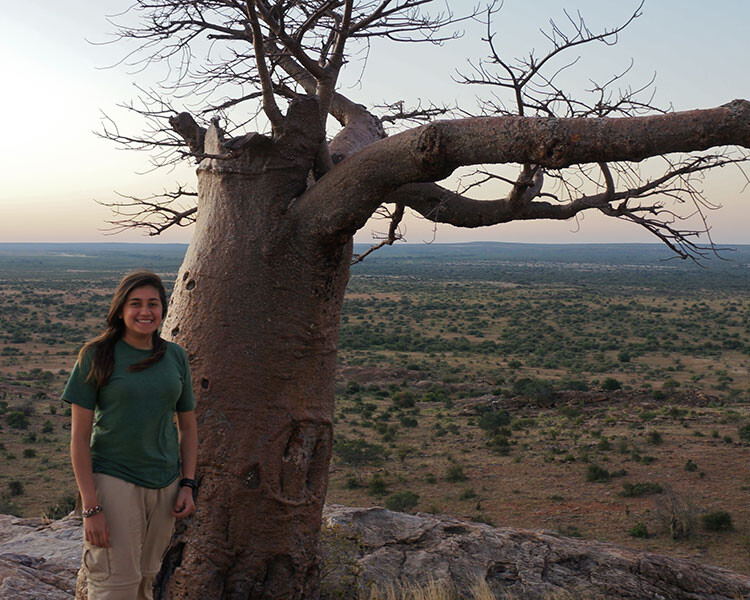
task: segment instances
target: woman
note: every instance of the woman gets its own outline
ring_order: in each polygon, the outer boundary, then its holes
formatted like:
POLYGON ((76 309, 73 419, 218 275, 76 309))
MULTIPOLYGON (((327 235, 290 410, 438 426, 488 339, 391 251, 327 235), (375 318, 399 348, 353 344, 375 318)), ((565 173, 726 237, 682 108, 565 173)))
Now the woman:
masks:
POLYGON ((193 496, 197 451, 197 430, 188 361, 184 349, 159 337, 159 328, 167 309, 165 289, 159 277, 150 271, 136 271, 122 278, 112 300, 105 331, 82 348, 62 396, 72 408, 71 459, 82 503, 85 540, 82 565, 88 576, 88 600, 151 600, 153 581, 170 540, 175 518, 185 518, 195 510, 193 496))

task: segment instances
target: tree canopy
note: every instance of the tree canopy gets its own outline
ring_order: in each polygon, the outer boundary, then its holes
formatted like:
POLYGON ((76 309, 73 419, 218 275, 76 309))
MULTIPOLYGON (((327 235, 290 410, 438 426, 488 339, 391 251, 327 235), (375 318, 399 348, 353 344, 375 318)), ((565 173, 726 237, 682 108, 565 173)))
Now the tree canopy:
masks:
MULTIPOLYGON (((619 34, 641 16, 642 2, 622 23, 600 31, 591 31, 582 15, 565 11, 562 23, 551 21, 544 31, 548 47, 515 60, 502 54, 496 30, 503 3, 495 1, 458 13, 448 4, 424 0, 374 1, 334 0, 276 2, 218 0, 194 2, 140 0, 121 18, 116 37, 130 49, 125 61, 138 67, 160 68, 163 79, 126 106, 149 120, 149 128, 143 135, 124 135, 109 121, 102 134, 130 147, 152 149, 156 166, 187 159, 229 160, 245 145, 259 142, 249 128, 278 137, 285 121, 284 106, 295 100, 315 98, 324 141, 320 146, 310 178, 294 209, 326 216, 319 225, 330 234, 355 232, 375 213, 391 221, 380 245, 396 242, 406 209, 431 221, 465 227, 478 227, 517 220, 573 218, 585 211, 596 211, 643 226, 683 257, 700 257, 707 248, 699 239, 709 231, 705 213, 716 206, 702 194, 701 177, 712 167, 744 164, 748 152, 725 148, 746 139, 747 103, 738 100, 715 110, 681 114, 653 104, 653 80, 634 88, 627 84, 628 67, 604 82, 592 82, 586 98, 576 97, 558 82, 562 73, 575 68, 580 47, 616 44, 619 34), (425 101, 412 108, 398 100, 386 105, 363 106, 348 99, 337 84, 343 70, 379 38, 402 44, 405 58, 409 43, 449 43, 468 24, 482 23, 487 56, 468 61, 465 70, 451 75, 459 82, 477 88, 478 106, 445 106, 425 101), (202 147, 211 124, 228 142, 213 154, 202 147), (508 194, 491 202, 474 199, 484 185, 505 186, 508 194), (662 173, 643 175, 638 162, 652 155, 660 156, 662 173), (353 157, 347 167, 323 177, 346 157, 353 157), (462 175, 458 184, 446 185, 444 179, 456 171, 462 175), (493 165, 519 165, 515 177, 493 165), (186 103, 198 108, 191 114, 180 111, 186 103)), ((155 235, 172 226, 190 224, 197 214, 196 191, 184 187, 148 198, 126 198, 114 204, 119 215, 112 221, 116 228, 143 227, 155 235)))

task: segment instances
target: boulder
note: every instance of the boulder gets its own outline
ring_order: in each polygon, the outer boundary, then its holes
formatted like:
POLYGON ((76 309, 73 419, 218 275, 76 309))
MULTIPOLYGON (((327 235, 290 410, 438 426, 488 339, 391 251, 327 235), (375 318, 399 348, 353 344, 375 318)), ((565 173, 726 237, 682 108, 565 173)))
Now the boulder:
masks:
POLYGON ((76 578, 81 558, 82 531, 80 517, 66 517, 57 521, 44 521, 40 519, 24 519, 0 514, 0 600, 71 600, 75 594, 76 578))
MULTIPOLYGON (((750 600, 750 578, 724 569, 625 548, 606 543, 565 537, 552 532, 493 527, 445 516, 397 513, 380 508, 352 508, 330 504, 324 510, 324 589, 335 589, 338 598, 355 598, 358 591, 366 592, 372 584, 384 587, 397 581, 423 583, 433 580, 451 581, 459 593, 466 593, 478 580, 485 581, 499 598, 505 593, 522 600, 540 600, 552 597, 580 597, 588 600, 618 598, 626 600, 750 600)), ((68 517, 53 522, 0 515, 0 600, 70 600, 74 598, 81 551, 82 533, 80 518, 68 517)))
MULTIPOLYGON (((750 598, 750 578, 727 570, 599 542, 561 536, 553 532, 498 528, 479 523, 468 522, 445 516, 395 513, 382 508, 352 508, 330 504, 324 511, 324 521, 340 538, 351 541, 358 555, 353 563, 344 563, 339 567, 354 575, 348 580, 362 591, 374 584, 385 588, 394 582, 425 583, 431 580, 450 580, 459 593, 466 594, 477 581, 485 581, 498 597, 508 594, 512 597, 527 600, 540 600, 552 597, 611 598, 639 600, 733 600, 750 598)), ((339 581, 345 581, 346 573, 338 573, 339 581)))

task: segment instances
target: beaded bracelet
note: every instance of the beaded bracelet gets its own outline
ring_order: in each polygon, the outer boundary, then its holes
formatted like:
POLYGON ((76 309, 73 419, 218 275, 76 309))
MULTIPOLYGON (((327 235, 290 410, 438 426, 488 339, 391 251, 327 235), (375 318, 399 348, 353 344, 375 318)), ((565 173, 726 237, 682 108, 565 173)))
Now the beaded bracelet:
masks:
POLYGON ((81 514, 83 518, 86 518, 91 517, 103 511, 103 509, 101 505, 97 505, 89 509, 82 510, 81 514))

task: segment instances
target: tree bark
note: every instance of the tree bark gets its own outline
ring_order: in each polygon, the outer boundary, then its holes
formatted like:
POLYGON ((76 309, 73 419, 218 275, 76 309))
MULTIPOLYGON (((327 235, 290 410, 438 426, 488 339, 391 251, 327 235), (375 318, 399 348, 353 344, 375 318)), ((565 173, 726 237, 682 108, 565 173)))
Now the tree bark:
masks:
MULTIPOLYGON (((305 189, 306 178, 322 138, 322 131, 311 132, 311 109, 305 119, 295 120, 291 108, 285 122, 286 133, 274 141, 255 135, 232 160, 205 158, 198 169, 200 211, 194 238, 179 274, 164 328, 165 335, 187 348, 190 357, 200 436, 198 510, 175 540, 160 580, 161 597, 188 599, 296 599, 317 597, 317 545, 331 452, 335 365, 339 320, 351 256, 351 244, 325 249, 296 221, 286 218, 288 204, 305 189)), ((206 134, 206 155, 217 156, 227 152, 219 130, 213 125, 206 134)))
POLYGON ((734 145, 750 148, 750 101, 736 100, 717 108, 631 118, 597 118, 483 117, 433 122, 375 142, 343 161, 300 199, 293 210, 306 214, 306 219, 324 236, 351 235, 362 227, 385 198, 403 185, 432 182, 448 177, 459 166, 483 164, 531 164, 553 169, 579 164, 615 161, 638 161, 661 154, 698 151, 717 146, 734 145))

